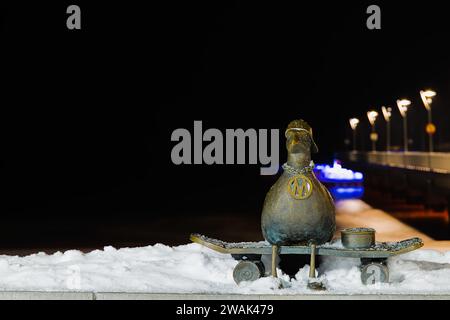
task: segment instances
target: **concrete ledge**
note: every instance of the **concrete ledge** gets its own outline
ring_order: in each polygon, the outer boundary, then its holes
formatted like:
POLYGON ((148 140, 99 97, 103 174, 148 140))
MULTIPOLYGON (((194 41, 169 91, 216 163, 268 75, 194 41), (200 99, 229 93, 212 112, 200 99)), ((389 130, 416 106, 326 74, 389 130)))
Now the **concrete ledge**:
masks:
POLYGON ((187 294, 165 293, 122 293, 116 292, 110 293, 102 292, 98 293, 88 292, 60 292, 18 291, 0 292, 0 300, 200 300, 227 300, 231 301, 254 300, 450 300, 450 293, 442 294, 409 294, 405 295, 399 294, 388 294, 384 295, 370 294, 347 295, 343 294, 334 294, 286 295, 251 295, 229 294, 187 294))
POLYGON ((399 294, 379 295, 372 294, 362 295, 317 294, 305 295, 251 295, 229 294, 169 294, 147 293, 96 293, 96 299, 101 300, 231 300, 229 301, 238 300, 294 300, 450 300, 450 294, 431 294, 403 295, 399 294))
POLYGON ((95 294, 91 292, 52 292, 30 291, 0 291, 0 300, 95 300, 95 294))

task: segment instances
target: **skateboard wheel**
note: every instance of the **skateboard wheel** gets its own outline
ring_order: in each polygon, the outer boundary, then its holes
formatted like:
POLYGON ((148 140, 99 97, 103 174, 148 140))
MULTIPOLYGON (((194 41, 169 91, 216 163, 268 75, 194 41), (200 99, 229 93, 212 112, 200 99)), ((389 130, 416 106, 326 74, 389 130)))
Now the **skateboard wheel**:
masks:
POLYGON ((388 268, 386 265, 379 263, 374 263, 372 262, 362 266, 361 271, 361 279, 362 283, 366 285, 380 283, 385 283, 389 282, 389 273, 388 268))
POLYGON ((234 269, 233 274, 234 281, 238 284, 244 281, 254 281, 260 278, 264 275, 264 267, 261 261, 250 261, 240 261, 234 269))
POLYGON ((261 255, 253 254, 232 254, 233 259, 240 261, 243 260, 258 261, 261 259, 261 255))

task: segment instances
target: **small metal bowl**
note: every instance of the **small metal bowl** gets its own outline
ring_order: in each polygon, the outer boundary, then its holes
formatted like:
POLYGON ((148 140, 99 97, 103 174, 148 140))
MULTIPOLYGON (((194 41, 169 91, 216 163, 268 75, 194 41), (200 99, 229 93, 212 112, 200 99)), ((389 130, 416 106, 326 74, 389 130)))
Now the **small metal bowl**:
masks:
POLYGON ((369 248, 375 245, 375 229, 369 228, 349 228, 341 231, 341 238, 342 244, 345 248, 352 249, 360 249, 369 248))

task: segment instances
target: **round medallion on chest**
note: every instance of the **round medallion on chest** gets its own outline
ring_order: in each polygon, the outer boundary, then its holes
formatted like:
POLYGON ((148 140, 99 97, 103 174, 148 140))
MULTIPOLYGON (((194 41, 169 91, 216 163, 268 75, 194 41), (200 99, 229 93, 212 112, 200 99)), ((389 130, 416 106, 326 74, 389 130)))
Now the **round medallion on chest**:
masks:
POLYGON ((301 200, 307 199, 311 194, 313 189, 313 185, 310 179, 301 173, 300 175, 296 175, 289 179, 287 187, 289 193, 294 199, 301 200))

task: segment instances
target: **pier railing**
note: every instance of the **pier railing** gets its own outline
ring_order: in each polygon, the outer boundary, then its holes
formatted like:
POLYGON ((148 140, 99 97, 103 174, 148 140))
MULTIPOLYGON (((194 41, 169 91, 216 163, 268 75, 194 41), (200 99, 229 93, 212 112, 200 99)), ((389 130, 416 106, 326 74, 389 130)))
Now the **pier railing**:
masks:
POLYGON ((437 173, 450 174, 450 153, 441 153, 433 152, 435 153, 419 152, 350 152, 343 155, 345 160, 348 160, 352 162, 357 162, 384 166, 401 168, 420 171, 432 172, 437 173))

